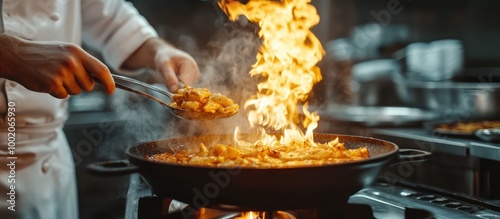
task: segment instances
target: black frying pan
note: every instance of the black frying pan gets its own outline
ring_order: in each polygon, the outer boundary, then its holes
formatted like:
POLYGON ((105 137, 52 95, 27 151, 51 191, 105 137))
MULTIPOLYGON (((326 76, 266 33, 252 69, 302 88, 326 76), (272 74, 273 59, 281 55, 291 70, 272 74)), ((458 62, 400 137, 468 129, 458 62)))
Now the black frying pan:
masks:
POLYGON ((390 164, 404 158, 411 160, 419 160, 427 158, 431 153, 415 150, 411 150, 412 155, 402 155, 398 150, 398 146, 388 141, 365 137, 327 134, 315 134, 315 141, 321 143, 329 142, 338 137, 349 148, 367 147, 371 155, 369 159, 323 166, 284 168, 228 168, 189 166, 151 161, 144 156, 167 152, 174 152, 179 149, 197 146, 202 142, 208 145, 219 143, 232 143, 233 135, 213 135, 165 139, 138 144, 126 150, 128 161, 116 161, 90 164, 89 169, 92 173, 104 175, 121 174, 133 172, 139 172, 152 189, 156 195, 170 198, 190 204, 195 207, 215 207, 229 209, 234 207, 252 210, 282 210, 312 207, 337 201, 345 203, 350 195, 371 184, 382 171, 390 164))

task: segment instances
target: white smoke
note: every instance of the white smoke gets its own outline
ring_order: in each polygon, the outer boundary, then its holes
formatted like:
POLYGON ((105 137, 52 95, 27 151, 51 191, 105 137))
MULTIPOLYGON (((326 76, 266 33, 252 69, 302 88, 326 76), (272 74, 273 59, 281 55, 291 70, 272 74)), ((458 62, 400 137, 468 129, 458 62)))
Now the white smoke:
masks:
POLYGON ((244 131, 248 129, 248 123, 244 107, 244 103, 251 95, 255 95, 258 79, 250 77, 249 72, 252 66, 256 62, 255 58, 261 43, 257 35, 256 27, 248 23, 226 23, 209 43, 209 50, 195 57, 200 67, 202 74, 200 81, 193 86, 207 88, 213 93, 220 93, 234 100, 240 107, 239 112, 234 116, 228 118, 209 121, 179 121, 182 125, 177 134, 184 135, 215 134, 232 134, 237 125, 244 131))
MULTIPOLYGON (((244 108, 244 103, 251 95, 255 95, 258 79, 250 77, 249 72, 256 61, 255 57, 260 46, 260 40, 257 35, 257 31, 253 24, 227 23, 221 27, 220 31, 213 37, 206 50, 190 51, 194 48, 185 48, 181 45, 178 47, 191 53, 198 62, 202 75, 200 80, 193 86, 207 88, 213 93, 220 93, 232 99, 240 105, 239 113, 231 117, 209 121, 197 121, 181 119, 173 116, 168 109, 153 101, 135 94, 119 90, 112 96, 111 106, 123 126, 112 133, 106 138, 105 148, 99 148, 100 154, 108 158, 115 158, 123 156, 124 150, 137 143, 165 138, 184 136, 215 134, 232 134, 237 126, 244 132, 249 130, 248 122, 244 108)), ((159 81, 153 74, 146 73, 140 80, 159 81)), ((168 103, 168 98, 161 98, 168 103)))

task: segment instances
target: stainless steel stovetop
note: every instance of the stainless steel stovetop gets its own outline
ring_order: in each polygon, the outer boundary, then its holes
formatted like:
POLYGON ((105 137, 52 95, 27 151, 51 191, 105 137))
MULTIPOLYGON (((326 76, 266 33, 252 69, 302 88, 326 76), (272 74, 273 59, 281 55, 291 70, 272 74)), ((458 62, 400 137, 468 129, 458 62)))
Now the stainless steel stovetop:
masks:
POLYGON ((447 194, 429 190, 400 185, 392 185, 385 183, 379 183, 362 190, 350 197, 349 202, 352 203, 366 204, 372 207, 375 217, 383 219, 398 218, 408 218, 409 215, 404 215, 415 213, 419 210, 426 210, 431 213, 434 218, 452 219, 461 218, 500 218, 500 205, 490 203, 473 198, 456 196, 452 194, 447 194))

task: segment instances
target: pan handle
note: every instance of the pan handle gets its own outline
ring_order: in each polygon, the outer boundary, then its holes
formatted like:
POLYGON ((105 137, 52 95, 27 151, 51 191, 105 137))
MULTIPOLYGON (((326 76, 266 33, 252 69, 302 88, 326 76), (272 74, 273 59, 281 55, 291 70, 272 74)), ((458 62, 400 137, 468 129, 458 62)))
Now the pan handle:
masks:
POLYGON ((391 166, 397 164, 405 162, 412 162, 410 163, 422 162, 430 159, 433 153, 425 151, 416 149, 399 149, 398 153, 398 157, 390 164, 391 166))
POLYGON ((126 160, 118 160, 114 161, 108 161, 96 162, 92 163, 87 166, 87 171, 92 174, 99 176, 118 176, 125 175, 138 172, 139 171, 139 167, 134 165, 130 163, 126 160))

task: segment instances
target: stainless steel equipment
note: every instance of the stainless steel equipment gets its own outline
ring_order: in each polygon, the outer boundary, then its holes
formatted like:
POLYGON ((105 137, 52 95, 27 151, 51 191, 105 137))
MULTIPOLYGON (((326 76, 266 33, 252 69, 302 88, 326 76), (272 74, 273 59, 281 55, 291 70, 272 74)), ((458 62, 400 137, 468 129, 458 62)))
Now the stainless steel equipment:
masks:
POLYGON ((485 141, 496 142, 500 142, 500 128, 492 128, 490 129, 481 129, 474 132, 474 135, 479 138, 485 141))
POLYGON ((388 106, 361 106, 339 105, 331 105, 317 112, 321 117, 321 119, 363 125, 368 127, 393 126, 391 127, 410 126, 417 126, 427 121, 431 121, 438 118, 440 115, 434 112, 417 108, 388 106))
POLYGON ((431 110, 438 112, 442 115, 442 119, 447 120, 480 119, 500 118, 500 83, 493 81, 487 77, 483 78, 479 76, 473 81, 426 81, 407 78, 401 76, 394 79, 397 85, 397 90, 400 97, 408 106, 431 110))
POLYGON ((400 65, 395 60, 389 59, 376 59, 355 64, 352 68, 352 78, 350 86, 351 91, 354 95, 353 104, 363 106, 381 106, 396 105, 400 102, 397 97, 394 86, 394 84, 391 79, 393 74, 394 75, 400 74, 400 65))

